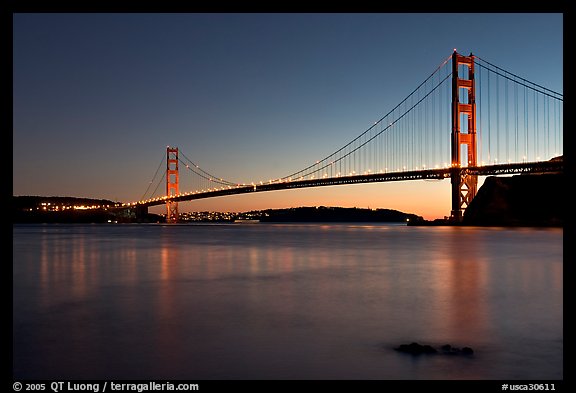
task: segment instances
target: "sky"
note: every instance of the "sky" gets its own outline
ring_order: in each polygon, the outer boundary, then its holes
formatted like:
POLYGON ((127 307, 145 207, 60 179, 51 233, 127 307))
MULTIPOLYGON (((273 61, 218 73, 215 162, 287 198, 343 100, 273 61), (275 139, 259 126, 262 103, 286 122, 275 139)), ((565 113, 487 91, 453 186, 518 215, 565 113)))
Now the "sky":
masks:
MULTIPOLYGON (((13 195, 69 196, 99 198, 128 202, 141 199, 169 145, 173 146, 210 173, 240 183, 285 176, 318 161, 355 138, 407 96, 456 48, 460 54, 473 53, 500 67, 557 92, 563 92, 563 14, 554 13, 418 14, 356 13, 270 14, 148 13, 14 13, 13 18, 13 195)), ((395 209, 432 219, 450 215, 450 182, 422 180, 277 191, 223 197, 180 203, 180 211, 234 211, 316 205, 395 209)), ((149 210, 163 213, 162 206, 149 210)))

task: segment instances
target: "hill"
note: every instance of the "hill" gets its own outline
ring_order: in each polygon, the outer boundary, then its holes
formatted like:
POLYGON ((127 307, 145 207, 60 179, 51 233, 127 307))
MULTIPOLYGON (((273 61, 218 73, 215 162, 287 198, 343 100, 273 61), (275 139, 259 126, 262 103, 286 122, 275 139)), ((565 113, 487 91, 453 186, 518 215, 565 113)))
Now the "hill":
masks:
POLYGON ((566 206, 561 201, 565 196, 564 174, 543 174, 541 175, 518 175, 510 177, 488 177, 464 213, 462 225, 491 226, 563 226, 566 206))
POLYGON ((282 209, 266 210, 261 211, 260 221, 265 222, 406 222, 409 220, 417 220, 423 218, 416 215, 389 209, 368 209, 356 208, 328 207, 320 206, 318 207, 303 207, 282 209))

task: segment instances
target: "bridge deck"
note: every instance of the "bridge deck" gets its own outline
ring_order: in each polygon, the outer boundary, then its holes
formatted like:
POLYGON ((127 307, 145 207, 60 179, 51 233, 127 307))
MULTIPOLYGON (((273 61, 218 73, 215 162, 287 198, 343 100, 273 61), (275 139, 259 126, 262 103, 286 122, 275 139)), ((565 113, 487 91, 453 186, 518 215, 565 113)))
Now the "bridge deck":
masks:
POLYGON ((359 175, 300 180, 282 181, 251 185, 244 185, 203 192, 193 192, 180 194, 171 198, 163 197, 123 205, 124 208, 133 206, 146 207, 165 204, 168 200, 177 202, 248 193, 290 189, 365 183, 411 180, 440 179, 450 178, 452 170, 460 170, 469 174, 481 176, 527 173, 537 174, 542 173, 553 173, 563 171, 563 160, 537 162, 498 164, 473 167, 455 168, 447 168, 407 171, 401 172, 375 173, 359 175))

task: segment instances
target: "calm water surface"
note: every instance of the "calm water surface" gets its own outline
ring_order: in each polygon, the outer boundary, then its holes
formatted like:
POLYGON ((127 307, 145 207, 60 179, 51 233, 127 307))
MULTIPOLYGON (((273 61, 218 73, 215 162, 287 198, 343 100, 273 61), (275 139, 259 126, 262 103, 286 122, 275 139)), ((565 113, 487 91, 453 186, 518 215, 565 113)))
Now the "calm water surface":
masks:
POLYGON ((563 231, 559 229, 524 229, 417 227, 354 224, 306 225, 293 224, 156 225, 14 225, 13 232, 13 378, 56 379, 501 379, 563 379, 563 231), (393 347, 414 341, 439 347, 448 343, 458 347, 469 346, 475 350, 473 357, 433 355, 415 357, 394 351, 393 347))

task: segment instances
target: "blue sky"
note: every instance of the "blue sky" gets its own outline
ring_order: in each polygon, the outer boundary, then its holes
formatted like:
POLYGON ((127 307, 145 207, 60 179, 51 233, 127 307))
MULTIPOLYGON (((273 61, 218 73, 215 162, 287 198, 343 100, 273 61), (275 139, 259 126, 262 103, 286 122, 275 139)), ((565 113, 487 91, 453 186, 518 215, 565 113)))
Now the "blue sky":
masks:
MULTIPOLYGON (((544 13, 464 14, 346 14, 128 14, 34 14, 13 14, 13 195, 59 195, 117 199, 125 202, 140 199, 168 146, 178 146, 187 156, 213 174, 238 182, 281 177, 317 161, 352 140, 402 100, 456 48, 461 54, 473 53, 520 76, 558 92, 563 92, 563 14, 544 13)), ((306 205, 328 205, 394 208, 432 218, 449 214, 449 181, 434 183, 421 181, 333 187, 218 198, 181 204, 181 210, 246 210, 306 205)))

